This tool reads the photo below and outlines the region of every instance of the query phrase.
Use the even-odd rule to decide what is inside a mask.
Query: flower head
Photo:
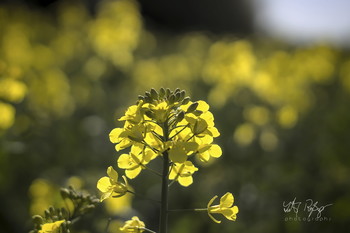
[[[131,220],[126,221],[123,227],[122,227],[119,229],[123,232],[130,233],[140,233],[144,231],[145,226],[144,222],[142,222],[137,216],[133,216]]]
[[[117,171],[114,170],[112,166],[111,166],[107,168],[107,171],[108,177],[103,177],[99,180],[97,184],[97,188],[103,193],[100,199],[100,201],[102,201],[108,198],[113,197],[118,197],[122,196],[126,194],[128,190],[128,184],[125,176],[123,176],[124,182],[126,183],[119,182],[118,179],[118,175]]]
[[[157,157],[163,156],[165,152],[168,153],[169,162],[173,165],[168,178],[178,181],[182,186],[188,186],[193,182],[192,175],[198,169],[190,162],[196,154],[201,161],[207,162],[211,158],[217,158],[221,156],[221,148],[217,145],[213,143],[213,139],[220,135],[214,123],[214,116],[209,110],[209,105],[203,100],[192,102],[189,97],[185,97],[186,93],[177,88],[174,92],[169,89],[161,88],[158,92],[152,88],[150,92],[145,92],[145,95],[140,95],[137,104],[129,107],[125,113],[119,120],[124,122],[123,128],[116,128],[111,131],[109,135],[111,143],[116,143],[115,149],[118,151],[130,147],[130,153],[126,153],[121,155],[118,160],[118,164],[119,168],[125,169],[126,176],[131,179],[139,175],[142,169],[149,168],[145,165]]]
[[[65,222],[65,220],[58,220],[60,221],[56,221],[52,223],[46,223],[41,226],[41,231],[40,229],[38,233],[58,233],[60,232],[60,228],[61,224]]]
[[[234,200],[232,193],[227,192],[226,194],[221,197],[219,205],[215,205],[211,206],[211,205],[218,196],[214,196],[209,202],[207,206],[208,215],[214,222],[218,223],[222,222],[213,217],[212,214],[221,214],[227,218],[228,220],[235,221],[237,216],[236,216],[238,212],[239,211],[237,206],[233,206]]]

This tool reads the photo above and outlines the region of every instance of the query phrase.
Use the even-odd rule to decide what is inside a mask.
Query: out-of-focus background
[[[105,174],[106,166],[115,165],[118,155],[108,138],[109,131],[120,124],[117,120],[129,105],[135,103],[137,96],[152,88],[164,87],[185,89],[192,99],[208,101],[221,135],[216,141],[223,149],[223,156],[207,165],[201,164],[202,169],[194,175],[194,183],[186,189],[176,184],[171,187],[171,208],[193,208],[204,207],[212,196],[232,192],[240,211],[236,222],[225,221],[221,224],[213,223],[205,213],[172,213],[170,217],[170,233],[217,232],[273,233],[292,232],[344,232],[350,228],[350,55],[350,2],[345,0],[290,1],[284,0],[217,0],[173,0],[169,1],[155,0],[102,0],[71,1],[51,0],[9,1],[0,2],[0,232],[13,233],[27,232],[32,228],[30,215],[41,214],[50,205],[62,205],[57,188],[68,185],[98,195],[95,182]],[[117,232],[121,221],[136,214],[152,229],[157,229],[158,213],[157,206],[144,200],[127,196],[120,199],[106,202],[74,228],[74,232],[104,232],[108,219],[112,218],[108,232]],[[319,207],[331,204],[322,211],[322,220],[292,219],[295,213],[285,213],[283,205],[295,199],[302,203],[297,216],[304,217],[309,215],[304,208],[305,200],[312,199]],[[159,185],[156,177],[146,171],[131,182],[136,191],[157,199]]]

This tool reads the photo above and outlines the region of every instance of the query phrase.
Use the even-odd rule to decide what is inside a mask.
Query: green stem
[[[162,177],[161,194],[161,198],[160,219],[160,229],[159,233],[167,233],[167,229],[168,211],[168,193],[169,173],[169,159],[168,152],[166,151],[164,152],[163,153],[163,166]],[[169,139],[169,133],[168,122],[165,122],[163,126],[163,130],[164,134],[165,142]]]
[[[142,230],[152,233],[156,233],[156,232],[149,229],[147,228],[141,227],[138,229]]]
[[[163,153],[163,168],[162,181],[161,200],[160,220],[160,233],[167,233],[167,227],[168,207],[168,178],[169,164],[169,160],[168,153],[167,151]]]
[[[205,208],[197,208],[195,209],[176,209],[168,210],[168,212],[178,212],[193,211],[206,211],[209,209]]]

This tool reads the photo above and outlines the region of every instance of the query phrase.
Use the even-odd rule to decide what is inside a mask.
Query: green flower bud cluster
[[[76,192],[71,186],[67,188],[61,188],[60,192],[61,194],[62,199],[64,200],[68,199],[69,200],[74,204],[74,209],[73,213],[71,217],[73,218],[77,216],[81,216],[94,209],[97,203],[99,203],[99,199],[94,196],[87,193],[80,193]]]
[[[185,91],[178,88],[174,91],[171,91],[168,87],[167,89],[161,88],[160,89],[158,93],[153,87],[150,91],[146,91],[144,96],[140,95],[139,94],[138,99],[143,101],[144,103],[155,104],[164,101],[170,105],[176,103],[176,102],[182,104],[182,105],[186,104],[190,101],[190,97],[184,97],[186,96],[186,92]]]
[[[60,208],[50,207],[44,211],[44,216],[34,215],[32,218],[34,225],[34,229],[29,233],[70,233],[70,228],[73,223],[88,212],[94,209],[96,205],[99,201],[96,197],[86,193],[78,193],[71,187],[68,188],[61,188],[60,193],[62,198],[66,204],[66,208]]]
[[[68,218],[69,220],[69,215],[68,211],[64,208],[55,208],[51,206],[44,212],[44,217],[43,217],[39,215],[35,215],[31,218],[34,224],[34,230],[30,231],[30,233],[40,233],[51,232],[49,231],[55,232],[70,233],[70,231],[71,221],[67,220]]]

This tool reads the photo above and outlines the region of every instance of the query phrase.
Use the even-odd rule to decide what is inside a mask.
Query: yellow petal
[[[134,144],[133,143],[133,142],[128,139],[125,139],[121,141],[120,140],[119,145],[118,143],[115,147],[116,151],[119,151],[128,147]]]
[[[176,163],[184,163],[187,159],[187,154],[184,149],[183,149],[179,147],[173,147],[173,148],[169,150],[169,157],[171,160],[172,161]]]
[[[100,202],[104,201],[106,199],[111,197],[113,192],[113,190],[109,190],[111,191],[105,192],[103,193],[100,198]]]
[[[138,176],[140,173],[142,169],[140,166],[132,170],[126,170],[125,173],[128,178],[132,179]]]
[[[201,100],[197,101],[198,105],[197,110],[199,110],[203,112],[207,112],[209,109],[209,105],[204,101]]]
[[[135,145],[132,145],[130,152],[134,154],[135,155],[136,155],[140,154],[143,150],[143,149],[140,145],[143,145],[141,144],[139,145],[139,144]]]
[[[174,167],[170,168],[171,170],[169,176],[170,177],[168,178],[172,180],[176,178],[177,174],[177,172]]]
[[[198,171],[198,168],[194,166],[192,162],[191,161],[187,161],[183,164],[185,164],[185,172],[190,171],[192,172],[190,173],[195,173],[193,172]]]
[[[218,158],[222,155],[222,151],[220,146],[216,144],[212,144],[209,151],[210,155],[215,158]]]
[[[233,195],[231,195],[233,194],[228,192],[223,196],[221,197],[220,202],[220,207],[223,208],[229,208],[233,205],[234,199]]]
[[[208,162],[210,158],[210,153],[207,151],[206,151],[202,153],[199,153],[199,159],[204,162]]]
[[[97,188],[102,192],[107,192],[110,188],[111,184],[112,185],[110,181],[110,178],[105,176],[98,180],[97,184]]]
[[[61,221],[57,221],[52,223],[46,223],[41,226],[41,230],[38,232],[44,232],[42,233],[49,232],[56,232],[60,226],[65,220],[59,220]]]
[[[109,166],[107,169],[107,173],[110,178],[115,182],[119,181],[118,180],[118,175],[117,171],[114,170],[112,166]]]
[[[217,128],[215,127],[208,127],[208,129],[207,129],[209,132],[210,136],[215,137],[221,136],[220,135],[220,134]]]
[[[223,215],[229,220],[234,221],[236,220],[238,211],[239,211],[237,206],[233,206],[233,207],[229,209],[231,210],[229,215]]]
[[[199,117],[201,118],[207,122],[208,126],[214,126],[214,117],[212,113],[208,111],[206,112],[205,112]]]
[[[110,141],[113,143],[118,143],[121,139],[120,140],[120,135],[124,130],[121,128],[116,128],[112,130],[109,135]]]
[[[186,187],[192,184],[193,183],[193,179],[192,176],[182,177],[180,176],[178,179],[178,181],[180,184],[181,185],[185,187]]]
[[[157,156],[157,154],[151,150],[146,150],[143,152],[143,156],[144,164],[146,164],[151,161],[151,160]]]
[[[134,166],[135,165],[129,154],[122,154],[118,159],[117,163],[119,168],[126,169],[128,169]]]

